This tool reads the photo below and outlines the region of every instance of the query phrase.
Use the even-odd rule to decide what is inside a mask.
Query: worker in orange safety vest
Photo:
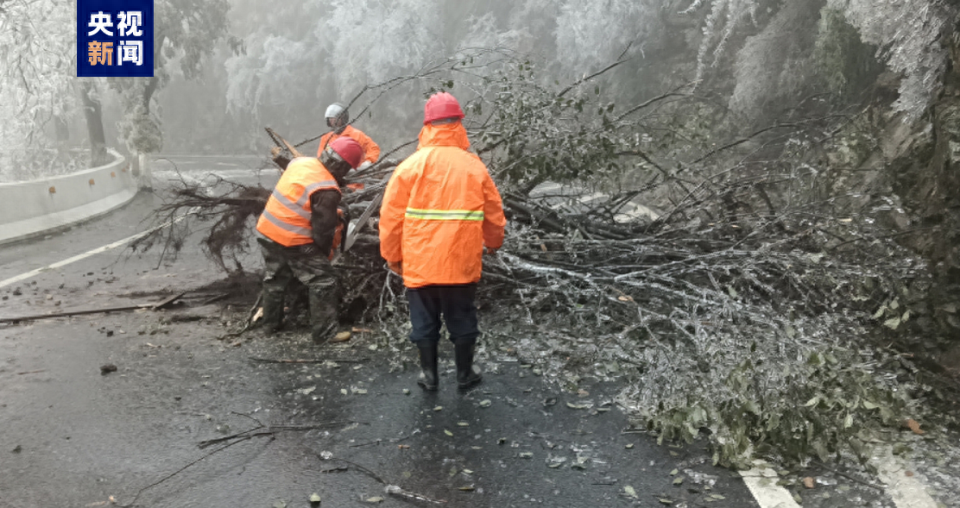
[[[362,160],[360,166],[356,169],[363,169],[378,161],[380,154],[380,148],[372,139],[363,132],[349,124],[349,113],[347,108],[338,102],[327,107],[325,114],[326,125],[332,130],[321,137],[317,153],[318,157],[331,142],[342,137],[348,137],[354,139],[362,147]]]
[[[391,270],[402,276],[407,292],[412,328],[410,339],[418,348],[422,372],[418,384],[427,391],[438,390],[437,360],[442,318],[454,345],[458,387],[464,389],[476,385],[482,378],[480,371],[473,363],[476,343],[479,336],[475,298],[477,283],[481,277],[483,252],[491,254],[502,246],[506,221],[499,193],[484,164],[477,155],[467,151],[470,144],[462,121],[464,114],[457,100],[450,93],[442,92],[430,97],[425,106],[424,125],[420,133],[418,150],[396,168],[387,186],[380,212],[380,229],[381,253]]]
[[[349,219],[340,207],[342,182],[349,169],[359,167],[363,149],[351,138],[344,137],[333,141],[320,155],[319,159],[310,157],[297,157],[287,163],[283,174],[269,199],[257,223],[257,240],[264,258],[265,270],[262,295],[264,325],[270,333],[281,329],[283,321],[284,296],[287,286],[295,278],[307,286],[312,337],[317,342],[324,340],[335,327],[339,294],[338,280],[329,261],[340,244]]]

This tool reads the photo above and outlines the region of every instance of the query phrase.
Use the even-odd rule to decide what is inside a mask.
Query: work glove
[[[498,250],[497,248],[484,247],[484,251],[483,253],[484,255],[495,256]]]
[[[399,262],[388,262],[388,268],[395,273],[400,276],[404,275],[403,274],[402,266],[402,262],[397,261]]]

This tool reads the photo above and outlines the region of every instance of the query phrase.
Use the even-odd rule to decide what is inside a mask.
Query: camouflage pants
[[[263,238],[257,238],[264,259],[265,271],[263,282],[263,317],[266,328],[273,330],[279,329],[283,320],[284,298],[287,287],[295,278],[307,287],[308,291],[311,330],[314,340],[324,340],[337,325],[337,313],[340,297],[340,290],[337,276],[333,267],[327,258],[318,254],[305,254],[299,247],[286,247]]]

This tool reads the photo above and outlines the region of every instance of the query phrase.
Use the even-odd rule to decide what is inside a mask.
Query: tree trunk
[[[101,104],[96,89],[96,84],[89,80],[82,80],[80,87],[80,92],[90,143],[91,154],[90,163],[91,167],[97,167],[105,164],[110,161],[106,149],[105,137],[102,118]]]

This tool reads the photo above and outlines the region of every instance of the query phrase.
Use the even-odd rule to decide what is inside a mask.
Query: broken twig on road
[[[24,316],[9,318],[0,318],[0,324],[5,323],[18,323],[28,321],[93,314],[146,309],[155,310],[160,310],[168,307],[174,302],[184,296],[187,293],[183,292],[153,304],[143,304],[102,308],[96,309],[89,309],[48,314],[41,314]]]

